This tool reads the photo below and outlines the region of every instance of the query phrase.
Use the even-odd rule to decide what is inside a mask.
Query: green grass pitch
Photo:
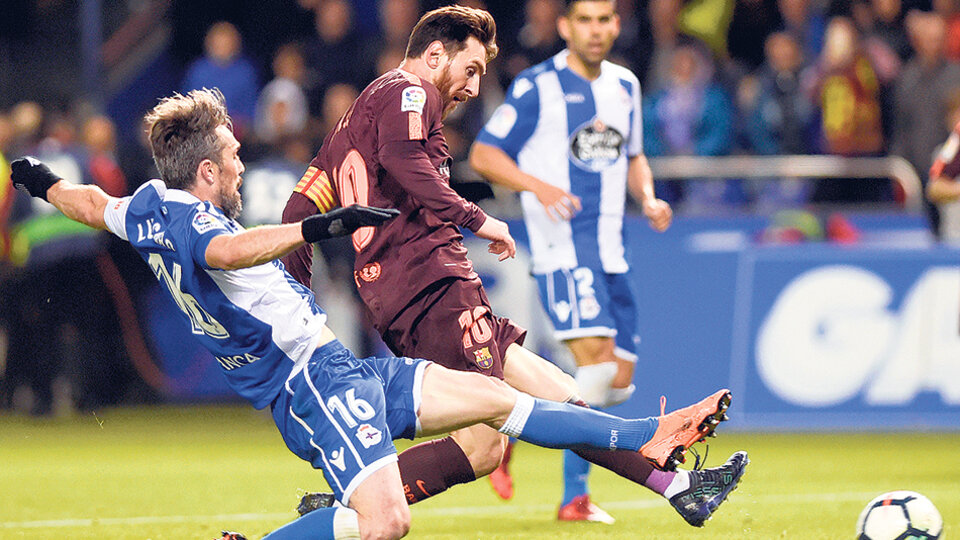
[[[223,527],[243,532],[252,540],[293,518],[299,493],[326,488],[322,475],[287,451],[267,414],[240,405],[109,409],[56,420],[0,415],[0,539],[212,539]],[[560,453],[520,443],[514,454],[515,499],[507,503],[496,499],[485,478],[413,507],[412,538],[431,539],[718,539],[852,539],[859,510],[875,495],[893,489],[917,490],[932,499],[945,519],[945,538],[960,538],[960,433],[864,434],[769,434],[721,431],[711,442],[709,466],[719,464],[734,450],[747,449],[752,461],[739,488],[702,530],[688,527],[664,500],[601,469],[590,479],[594,499],[617,519],[615,526],[557,523],[554,518],[560,491]]]

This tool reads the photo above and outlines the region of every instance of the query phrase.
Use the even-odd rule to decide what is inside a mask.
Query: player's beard
[[[442,115],[442,119],[455,110],[458,104],[450,94],[450,90],[453,84],[449,62],[444,68],[435,84],[441,97],[443,108]]]
[[[218,205],[227,217],[235,220],[239,218],[242,210],[242,203],[241,196],[238,189],[230,189],[225,184],[221,184],[219,195],[219,203]]]

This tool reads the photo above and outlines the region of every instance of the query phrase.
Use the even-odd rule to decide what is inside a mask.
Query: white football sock
[[[602,408],[607,406],[608,396],[613,380],[616,376],[618,369],[616,362],[602,362],[604,363],[586,365],[578,368],[575,377],[581,398],[593,408]]]
[[[683,470],[678,470],[676,475],[670,484],[666,489],[663,494],[665,498],[669,499],[678,493],[690,487],[690,480],[689,476],[692,472]]]
[[[354,510],[347,507],[338,507],[334,516],[333,523],[334,536],[336,540],[361,540],[358,518],[358,514]]]

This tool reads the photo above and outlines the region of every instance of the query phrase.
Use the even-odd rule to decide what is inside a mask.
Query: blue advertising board
[[[638,393],[616,411],[633,416],[657,414],[659,395],[668,396],[668,409],[687,404],[720,387],[729,387],[734,395],[731,426],[744,429],[960,429],[960,250],[924,242],[882,242],[883,235],[903,239],[895,220],[877,220],[880,231],[863,235],[872,241],[850,245],[811,243],[772,245],[756,241],[768,221],[758,218],[679,219],[666,234],[653,233],[643,222],[632,218],[627,225],[628,250],[640,306],[640,357],[635,376]],[[522,264],[489,262],[484,255],[475,255],[479,271],[494,278],[489,297],[495,309],[537,329],[534,348],[545,355],[565,356],[558,344],[549,345],[549,329],[543,330],[540,304],[512,312],[533,293],[516,290],[522,282],[534,287]],[[522,240],[522,224],[513,224],[512,229]],[[496,289],[510,282],[510,291],[504,295]],[[470,252],[481,254],[479,242]],[[906,228],[917,225],[907,219]]]
[[[729,218],[680,219],[664,234],[655,233],[641,219],[629,218],[625,231],[639,305],[638,327],[641,340],[635,379],[637,393],[615,411],[632,417],[658,414],[660,395],[668,396],[668,409],[687,404],[723,386],[732,389],[731,429],[960,429],[960,249],[919,242],[870,241],[846,246],[819,242],[775,246],[757,241],[769,219]],[[212,358],[179,327],[174,305],[153,290],[143,296],[151,308],[147,323],[157,363],[167,376],[167,397],[176,400],[219,399],[232,396]],[[467,245],[496,312],[514,319],[529,330],[526,346],[564,367],[572,367],[568,351],[552,338],[549,322],[538,299],[527,255],[499,263],[482,242],[473,237]],[[903,238],[902,228],[923,227],[912,220],[898,226],[894,218],[875,219],[875,231],[864,238]],[[521,243],[525,242],[522,224],[514,221],[510,227]],[[326,293],[317,297],[321,305],[337,302]]]

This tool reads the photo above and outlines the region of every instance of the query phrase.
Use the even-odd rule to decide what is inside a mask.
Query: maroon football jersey
[[[326,139],[284,209],[283,222],[292,222],[336,206],[363,205],[398,209],[402,214],[378,227],[366,227],[355,232],[352,238],[356,256],[354,278],[361,296],[371,312],[378,330],[383,330],[392,318],[420,292],[439,280],[451,276],[472,278],[476,276],[467,255],[458,226],[477,231],[487,217],[480,208],[460,197],[449,185],[450,158],[442,130],[442,100],[435,86],[411,74],[395,69],[378,78],[365,89]],[[312,248],[305,246],[284,258],[284,264],[298,280],[308,285]]]

